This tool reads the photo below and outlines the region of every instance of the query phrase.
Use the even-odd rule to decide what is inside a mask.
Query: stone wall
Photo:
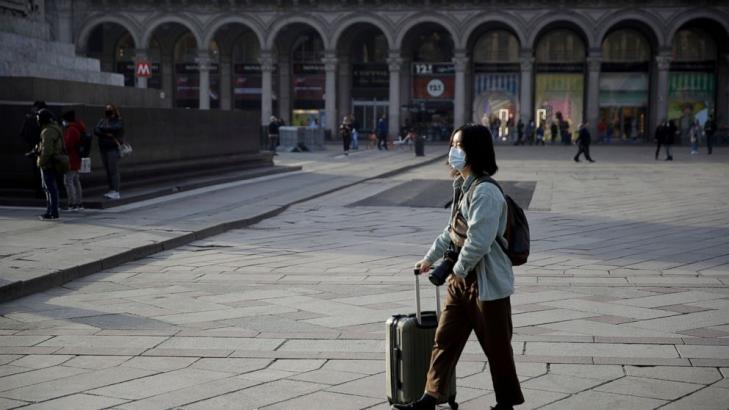
[[[122,160],[122,184],[167,175],[194,174],[208,174],[218,169],[272,165],[271,156],[260,154],[258,112],[222,111],[208,111],[177,109],[120,107],[125,125],[125,139],[134,147],[134,154]],[[22,155],[31,148],[19,136],[28,106],[12,104],[0,104],[0,118],[4,118],[4,125],[0,130],[0,197],[30,196],[35,186],[33,160]],[[101,116],[103,108],[99,106],[66,105],[50,107],[56,114],[69,109],[75,109],[77,118],[85,121],[90,131]],[[92,174],[83,176],[85,186],[104,185],[105,176],[95,138],[92,149]]]

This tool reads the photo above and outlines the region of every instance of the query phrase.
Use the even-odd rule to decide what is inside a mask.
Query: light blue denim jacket
[[[480,300],[487,301],[500,299],[510,296],[514,290],[514,277],[511,262],[497,241],[497,237],[506,244],[504,237],[507,220],[507,206],[504,196],[496,186],[487,182],[481,182],[474,189],[470,201],[465,197],[461,201],[461,212],[468,222],[467,237],[453,270],[456,275],[465,278],[470,270],[476,270]],[[439,260],[451,244],[448,226],[436,239],[424,258],[432,264]],[[453,182],[454,192],[463,192],[462,196],[466,196],[469,189],[476,179],[473,175],[464,180],[460,177]],[[459,206],[454,202],[453,206]]]

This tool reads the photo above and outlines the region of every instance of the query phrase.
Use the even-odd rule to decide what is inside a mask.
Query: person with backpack
[[[63,133],[61,129],[53,119],[52,113],[48,109],[44,108],[38,111],[37,116],[37,120],[41,129],[40,140],[36,150],[37,156],[37,165],[40,170],[43,188],[46,194],[47,208],[45,213],[39,216],[40,219],[45,221],[59,219],[59,194],[57,182],[57,176],[65,173],[68,169],[68,157],[64,146]]]
[[[86,131],[86,127],[84,123],[76,120],[75,111],[71,110],[62,114],[62,123],[64,130],[63,138],[69,158],[69,169],[64,175],[64,183],[66,190],[68,202],[67,206],[70,211],[75,212],[83,209],[82,200],[82,189],[79,172],[81,165],[81,158],[85,150],[84,150]]]
[[[392,405],[393,410],[433,410],[438,399],[448,391],[447,384],[471,332],[475,331],[489,364],[498,409],[510,409],[524,401],[516,371],[511,343],[512,329],[510,296],[514,291],[514,277],[509,249],[513,238],[507,239],[508,222],[512,213],[511,204],[491,177],[498,170],[490,131],[485,126],[470,124],[456,129],[452,134],[448,162],[453,171],[454,181],[454,197],[449,225],[435,240],[425,257],[414,266],[422,273],[427,273],[435,262],[447,253],[457,255],[449,275],[445,307],[439,319],[423,396],[413,403]]]

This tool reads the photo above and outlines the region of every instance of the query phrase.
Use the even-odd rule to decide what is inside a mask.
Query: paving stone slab
[[[276,410],[280,409],[295,410],[307,410],[315,406],[319,408],[350,410],[357,410],[369,407],[379,402],[379,399],[348,395],[331,392],[318,392],[310,394],[269,406],[262,407],[261,410]]]
[[[603,385],[596,388],[597,391],[658,399],[670,401],[675,400],[694,391],[701,389],[704,385],[663,380],[651,379],[639,377],[628,376]]]
[[[255,386],[231,393],[198,402],[184,407],[187,409],[240,409],[242,405],[247,408],[259,408],[269,405],[285,401],[289,399],[302,396],[319,390],[324,386],[312,383],[298,381],[282,380],[276,381]]]
[[[206,370],[192,369],[181,369],[167,372],[120,383],[105,387],[88,391],[93,394],[130,400],[137,400],[181,389],[203,383],[232,376],[230,373],[216,372]]]
[[[126,402],[126,400],[98,396],[86,394],[76,394],[73,395],[31,405],[23,408],[25,409],[40,410],[72,409],[77,410],[92,410],[109,408]]]
[[[673,346],[661,345],[630,345],[599,343],[557,343],[535,342],[527,342],[526,347],[526,354],[537,355],[589,356],[626,357],[661,358],[678,358],[678,354]]]
[[[680,367],[661,366],[659,367],[643,367],[625,366],[626,375],[639,377],[700,384],[708,385],[722,378],[721,374],[716,369],[708,368]]]
[[[707,387],[671,403],[661,408],[668,410],[681,410],[685,409],[698,410],[712,410],[725,408],[729,400],[729,389],[724,389],[711,387]]]
[[[586,409],[599,410],[627,409],[636,410],[644,410],[654,409],[667,402],[666,401],[640,397],[609,393],[594,391],[586,391],[555,402],[541,408],[547,410],[569,409],[580,410]]]

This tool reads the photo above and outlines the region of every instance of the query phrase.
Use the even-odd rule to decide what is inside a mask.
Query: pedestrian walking
[[[352,127],[351,120],[348,116],[344,116],[343,120],[339,127],[338,133],[343,143],[344,154],[348,156],[349,154],[350,147],[352,135]]]
[[[386,116],[382,115],[378,120],[377,129],[377,137],[378,139],[377,146],[379,150],[388,150],[387,142],[388,132],[388,126]]]
[[[673,161],[672,150],[672,146],[676,139],[680,137],[680,131],[676,125],[675,120],[670,120],[666,129],[664,136],[663,145],[665,146],[666,156],[665,160],[669,161]]]
[[[510,409],[515,405],[523,403],[524,399],[516,372],[511,344],[512,326],[510,296],[514,291],[514,278],[511,261],[498,242],[504,241],[507,222],[507,203],[499,188],[493,184],[475,182],[481,177],[494,175],[498,169],[489,130],[482,125],[464,125],[452,134],[449,162],[455,176],[452,216],[459,212],[468,222],[468,233],[449,277],[445,306],[439,319],[423,396],[413,403],[392,405],[393,410],[433,410],[438,399],[447,393],[451,373],[454,369],[472,331],[476,333],[482,349],[487,357],[497,403],[495,409]],[[426,255],[415,267],[423,273],[430,271],[432,264],[443,256],[447,249],[455,246],[447,228],[433,243]]]
[[[573,158],[575,162],[580,162],[580,155],[584,154],[585,158],[590,162],[595,162],[590,155],[589,149],[591,142],[591,137],[588,129],[587,128],[589,123],[585,122],[579,127],[578,136],[576,142],[578,146],[577,154]]]
[[[710,156],[713,151],[714,140],[717,127],[714,118],[713,113],[709,118],[704,125],[704,132],[706,139],[707,152]]]
[[[556,141],[559,134],[559,131],[557,123],[553,120],[550,126],[550,143],[553,145]]]
[[[523,145],[524,143],[523,139],[524,135],[524,124],[521,119],[519,119],[516,126],[517,137],[516,141],[513,145]]]
[[[689,140],[691,144],[691,149],[690,154],[694,155],[699,153],[699,141],[701,134],[701,128],[699,124],[698,120],[695,120],[690,127],[688,132],[689,134]]]
[[[63,136],[64,142],[69,159],[69,169],[64,175],[64,184],[67,195],[67,207],[69,211],[75,212],[83,209],[83,197],[79,171],[81,167],[81,160],[82,138],[86,133],[86,128],[84,123],[76,119],[75,111],[71,110],[62,114],[62,123],[64,130]]]
[[[529,145],[533,145],[535,141],[535,124],[533,120],[530,120],[527,125],[526,128],[525,132],[526,142],[527,140]]]
[[[124,141],[124,125],[118,108],[112,104],[106,104],[104,112],[104,117],[101,118],[94,129],[94,135],[98,137],[99,148],[102,160],[106,173],[109,190],[103,197],[112,200],[116,200],[120,199],[120,180],[119,161],[121,157],[120,149]]]
[[[53,116],[48,109],[44,108],[38,111],[37,116],[38,123],[41,130],[39,143],[36,150],[37,154],[37,158],[36,162],[41,174],[42,186],[45,192],[47,208],[45,213],[38,217],[42,220],[54,220],[59,218],[59,194],[57,182],[57,178],[68,170],[68,157],[65,150],[63,136],[63,132],[56,122],[53,120]]]
[[[541,122],[537,128],[536,131],[536,145],[545,145],[545,135],[544,122]]]
[[[658,160],[660,152],[661,146],[665,144],[666,139],[666,135],[668,131],[668,122],[664,119],[657,127],[655,132],[654,139],[656,143],[655,160]]]
[[[269,150],[274,154],[272,155],[277,155],[277,149],[279,138],[279,133],[280,123],[277,117],[272,115],[270,118],[270,121],[268,125],[268,146]]]

